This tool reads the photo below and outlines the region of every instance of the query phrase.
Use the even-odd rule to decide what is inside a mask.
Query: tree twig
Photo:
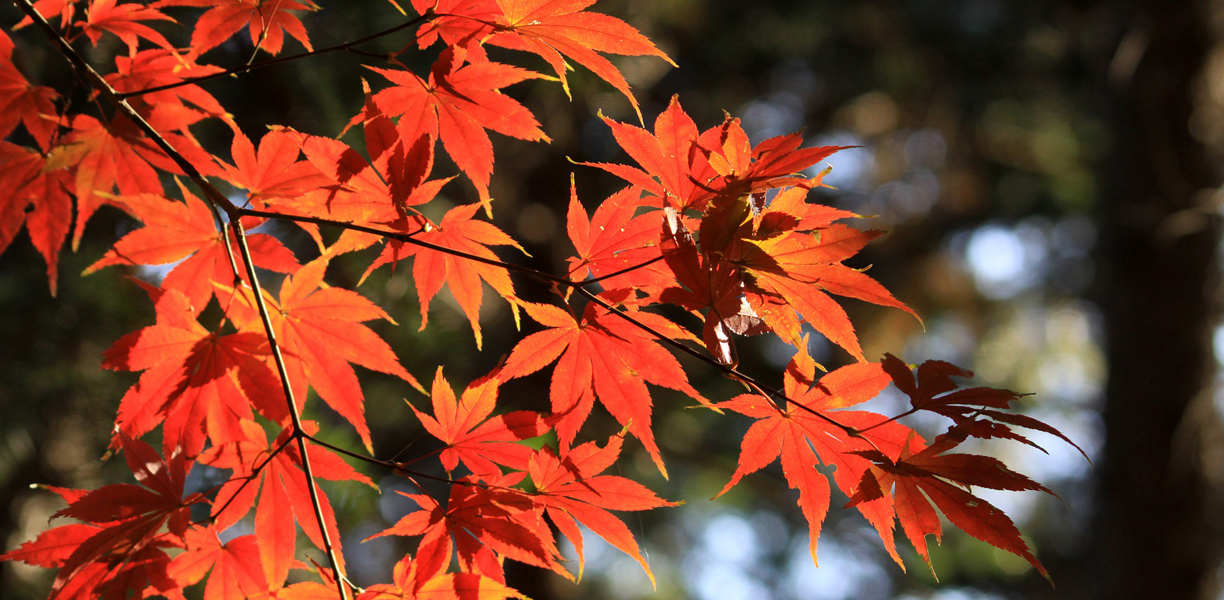
[[[628,267],[597,277],[579,282],[570,281],[569,284],[572,287],[582,287],[587,286],[631,272],[645,267],[665,259],[661,255],[639,264]]]
[[[244,481],[239,487],[223,504],[220,508],[215,510],[213,515],[212,513],[208,519],[213,522],[220,514],[226,510],[251,481],[255,479],[270,462],[293,441],[291,437],[281,443],[260,463],[253,468],[251,472],[243,477]]]
[[[302,465],[308,491],[319,527],[324,548],[333,569],[337,575],[337,584],[342,599],[350,598],[345,583],[347,579],[342,569],[327,528],[326,520],[313,474],[312,465],[308,454],[307,435],[303,427],[300,413],[295,400],[286,364],[274,330],[246,239],[246,234],[240,218],[230,220],[230,226],[233,230],[246,267],[256,305],[269,343],[289,408],[293,427],[292,437],[298,442],[299,450],[302,455]]]
[[[359,39],[333,46],[288,56],[279,57],[251,63],[235,68],[197,77],[182,80],[174,83],[118,94],[119,99],[126,99],[143,95],[172,89],[248,72],[259,68],[281,64],[309,57],[333,52],[355,50],[351,47],[389,35],[420,24],[426,20],[425,14],[411,20],[388,29]],[[361,54],[371,54],[363,52],[356,51]]]
[[[658,341],[692,356],[720,370],[727,376],[755,388],[768,398],[777,398],[827,422],[841,429],[849,435],[859,437],[858,429],[843,424],[826,415],[790,398],[785,394],[728,365],[722,363],[656,330],[582,287],[576,287],[579,294],[630,323],[654,336]]]
[[[418,246],[472,261],[520,273],[552,284],[565,285],[579,285],[566,278],[554,275],[525,266],[487,258],[415,238],[421,231],[407,233],[381,229],[353,223],[306,216],[291,215],[248,208],[235,208],[238,214],[330,226],[377,235],[393,240]]]
[[[366,463],[379,466],[408,477],[416,477],[456,485],[466,485],[488,489],[526,493],[520,490],[503,486],[493,485],[477,481],[466,481],[433,475],[405,468],[405,465],[415,461],[400,462],[384,460],[360,454],[331,443],[326,442],[309,434],[304,434],[308,439],[317,444],[338,453]]]

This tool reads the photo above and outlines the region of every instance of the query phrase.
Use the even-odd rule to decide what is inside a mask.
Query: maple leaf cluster
[[[752,144],[737,118],[700,130],[675,98],[648,128],[603,119],[633,164],[590,163],[627,183],[590,213],[571,185],[566,229],[575,251],[563,276],[506,263],[493,249],[523,247],[489,220],[494,157],[488,131],[527,141],[549,141],[534,115],[503,89],[536,78],[566,82],[567,60],[589,69],[638,107],[625,79],[604,54],[669,58],[625,21],[587,10],[594,1],[411,0],[420,16],[383,33],[407,32],[418,50],[443,46],[428,74],[419,76],[396,62],[368,68],[390,84],[376,91],[364,80],[365,100],[349,124],[364,137],[361,151],[335,138],[274,126],[252,141],[202,84],[220,74],[245,72],[197,62],[244,29],[254,50],[275,55],[285,50],[286,34],[315,55],[301,15],[320,7],[299,1],[167,0],[145,4],[112,0],[37,0],[17,28],[33,25],[51,38],[101,96],[109,110],[75,113],[55,90],[31,84],[13,64],[14,43],[0,33],[0,132],[23,143],[0,141],[0,252],[25,228],[46,262],[53,295],[58,252],[71,231],[75,250],[90,216],[107,204],[142,222],[102,254],[85,274],[120,265],[173,265],[158,285],[144,283],[155,322],[118,339],[103,355],[104,368],[141,373],[118,404],[111,449],[123,454],[138,484],[112,484],[93,491],[54,489],[69,505],[55,517],[73,518],[0,557],[58,570],[51,598],[183,597],[183,589],[203,582],[203,598],[522,598],[505,580],[507,558],[576,579],[583,573],[584,526],[650,570],[638,542],[616,513],[677,505],[627,477],[606,474],[630,438],[640,442],[663,476],[667,467],[652,424],[657,403],[651,386],[679,392],[712,411],[754,418],[724,492],[777,459],[810,527],[812,558],[831,499],[830,480],[816,466],[833,466],[832,482],[874,527],[897,564],[896,522],[925,560],[928,535],[942,536],[939,513],[973,536],[1022,557],[1046,573],[1009,519],[969,489],[1048,490],[989,457],[950,452],[968,438],[1006,438],[1033,445],[1024,428],[1062,436],[1042,422],[1007,411],[1019,395],[1006,390],[959,387],[952,379],[972,374],[936,360],[913,369],[893,356],[869,363],[838,296],[913,312],[865,272],[844,264],[879,234],[842,223],[858,215],[808,201],[827,171],[811,173],[839,147],[805,147],[798,132]],[[376,269],[409,260],[425,328],[433,298],[448,287],[481,346],[480,312],[486,287],[540,327],[519,341],[500,366],[457,393],[439,367],[428,391],[368,323],[395,320],[365,294],[326,283],[329,264],[350,253]],[[403,475],[420,493],[402,493],[418,507],[378,535],[416,538],[416,550],[396,563],[391,582],[359,589],[348,582],[336,516],[319,479],[378,486],[345,458]],[[416,482],[427,474],[413,463],[376,458],[356,366],[394,376],[431,399],[428,409],[408,404],[415,421],[442,446],[435,455],[450,493],[437,499]],[[738,371],[738,337],[773,334],[797,349],[778,391]],[[710,401],[694,388],[674,352],[697,356],[751,390],[730,400]],[[319,441],[317,424],[301,417],[312,392],[353,428],[366,454]],[[536,411],[500,412],[498,398],[503,384],[551,368],[549,396]],[[480,202],[451,208],[436,222],[420,211],[459,176],[433,174],[437,151],[446,152]],[[112,35],[126,48],[98,76],[67,43],[79,33],[94,46]],[[807,351],[806,324],[844,350],[853,362],[822,376]],[[307,255],[253,229],[270,220],[297,223],[318,245]],[[191,129],[213,118],[233,131],[228,158],[211,154]],[[892,384],[912,400],[911,410],[892,417],[859,407]],[[930,442],[897,419],[922,410],[949,418],[952,426]],[[624,427],[603,443],[580,439],[596,403]],[[554,71],[549,75],[490,59],[489,47],[535,53]],[[197,463],[231,474],[213,490],[185,490],[186,473]],[[177,48],[155,26],[193,8],[187,48]],[[518,297],[514,275],[556,291],[553,303],[533,303]],[[298,530],[327,556],[326,565],[299,561]],[[255,533],[232,538],[225,530],[250,517]],[[259,271],[282,274],[276,294],[259,283]],[[561,555],[561,537],[577,551],[576,572]],[[246,198],[238,206],[213,183],[222,181]],[[662,305],[679,307],[681,323],[661,315]],[[551,432],[556,445],[526,444]],[[160,453],[140,439],[156,432]],[[342,230],[329,244],[322,228]]]

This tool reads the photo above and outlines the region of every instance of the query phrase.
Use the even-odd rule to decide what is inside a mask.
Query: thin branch
[[[272,460],[292,442],[292,438],[287,438],[259,464],[255,466],[251,473],[243,477],[244,480],[242,484],[226,501],[214,514],[210,515],[209,520],[214,521],[220,514],[226,510],[251,481],[253,481]]]
[[[484,264],[523,274],[552,284],[565,285],[579,285],[566,278],[554,275],[528,267],[480,256],[414,238],[420,231],[408,233],[382,229],[346,222],[313,217],[292,215],[247,208],[236,208],[234,212],[244,215],[338,227],[376,235]]]
[[[426,453],[410,460],[400,461],[395,461],[399,468],[403,469],[403,468],[439,454],[447,448],[444,447],[437,450]]]
[[[234,278],[233,280],[235,290],[241,281],[241,276],[238,268],[229,234],[226,229],[224,221],[217,205],[211,202],[206,203],[213,216],[216,227],[222,237],[227,257]]]
[[[383,54],[361,50],[350,48],[347,52],[371,58],[379,59],[390,60],[390,56],[387,54]]]
[[[329,47],[288,56],[280,57],[247,64],[243,66],[202,76],[182,80],[178,82],[120,94],[117,95],[121,100],[146,94],[158,92],[248,72],[259,68],[281,64],[309,57],[339,51],[353,51],[353,46],[374,40],[417,25],[425,21],[427,17],[423,15],[386,30],[352,41]],[[356,51],[361,54],[370,54],[365,52]]]
[[[640,269],[660,261],[664,260],[664,256],[660,255],[642,263],[628,267],[597,277],[579,282],[568,281],[570,287],[582,287],[594,284],[618,276]]]
[[[324,441],[309,434],[302,434],[309,440],[321,446],[348,457],[388,469],[398,474],[408,477],[417,477],[450,484],[461,485],[466,485],[488,489],[492,489],[525,493],[521,490],[502,486],[498,486],[476,481],[464,481],[429,474],[404,468],[404,465],[409,464],[414,461],[400,462],[383,460],[361,454]]]
[[[344,221],[338,221],[315,217],[280,213],[243,207],[235,209],[242,215],[272,219],[336,227],[376,235],[403,242],[410,242],[413,236],[421,233],[423,229],[413,232],[402,232],[377,228]]]
[[[843,424],[801,403],[791,399],[783,393],[728,365],[722,363],[658,331],[607,302],[585,288],[577,287],[577,292],[612,313],[656,337],[659,341],[694,357],[720,370],[727,376],[756,388],[768,398],[776,397],[837,427],[852,436],[858,437],[860,432],[855,428]]]
[[[337,575],[337,584],[342,599],[346,600],[350,597],[345,583],[347,579],[342,569],[331,540],[309,457],[305,431],[302,425],[301,415],[296,403],[286,364],[280,347],[276,339],[275,332],[254,265],[241,218],[231,218],[230,225],[234,232],[244,261],[255,301],[270,346],[290,412],[293,426],[293,437],[297,440],[302,459],[302,465],[308,491],[320,531],[324,548],[333,569]]]
[[[911,409],[882,421],[869,426],[860,430],[859,433],[865,433],[878,427],[900,419],[906,416],[916,413],[919,409],[917,408],[911,408]]]

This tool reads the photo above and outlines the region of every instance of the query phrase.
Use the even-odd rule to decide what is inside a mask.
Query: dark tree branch
[[[261,68],[290,62],[318,55],[339,51],[351,51],[359,54],[383,58],[383,56],[354,49],[353,47],[403,30],[418,25],[426,20],[426,16],[422,15],[391,28],[356,40],[329,47],[288,56],[280,57],[247,64],[243,66],[207,75],[182,80],[178,82],[125,93],[117,94],[118,98],[122,100],[143,95],[177,88],[244,73]]]
[[[302,457],[302,465],[310,498],[319,527],[325,551],[333,569],[337,575],[337,584],[342,599],[348,599],[347,578],[342,570],[330,537],[314,477],[300,413],[295,400],[286,364],[273,327],[246,238],[246,233],[240,218],[230,220],[230,225],[234,232],[244,261],[255,301],[275,362],[289,408],[293,427],[293,438],[297,441]]]
[[[258,477],[267,464],[268,464],[294,440],[290,437],[278,445],[262,462],[255,466],[249,474],[241,478],[244,480],[240,486],[223,504],[220,508],[213,511],[208,520],[213,522],[220,514],[226,510],[251,481]]]
[[[405,468],[405,465],[410,464],[415,461],[400,462],[384,460],[363,455],[333,444],[326,442],[308,434],[304,434],[306,438],[315,443],[338,453],[369,464],[383,467],[407,478],[417,477],[455,485],[465,485],[484,488],[524,493],[522,490],[489,484],[477,481],[466,481],[433,475]]]

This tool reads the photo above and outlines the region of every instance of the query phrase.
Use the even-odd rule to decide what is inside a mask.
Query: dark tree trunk
[[[1114,140],[1113,155],[1104,165],[1105,197],[1101,206],[1103,282],[1100,301],[1105,315],[1109,372],[1103,418],[1106,436],[1103,461],[1097,466],[1098,488],[1086,597],[1116,600],[1127,598],[1197,599],[1214,592],[1214,574],[1219,563],[1217,534],[1208,510],[1209,489],[1199,456],[1214,415],[1210,406],[1210,383],[1214,365],[1210,342],[1216,315],[1218,220],[1208,201],[1220,182],[1203,145],[1189,134],[1195,87],[1210,47],[1207,12],[1198,1],[1146,0],[1127,4],[1127,27],[1109,70]]]

